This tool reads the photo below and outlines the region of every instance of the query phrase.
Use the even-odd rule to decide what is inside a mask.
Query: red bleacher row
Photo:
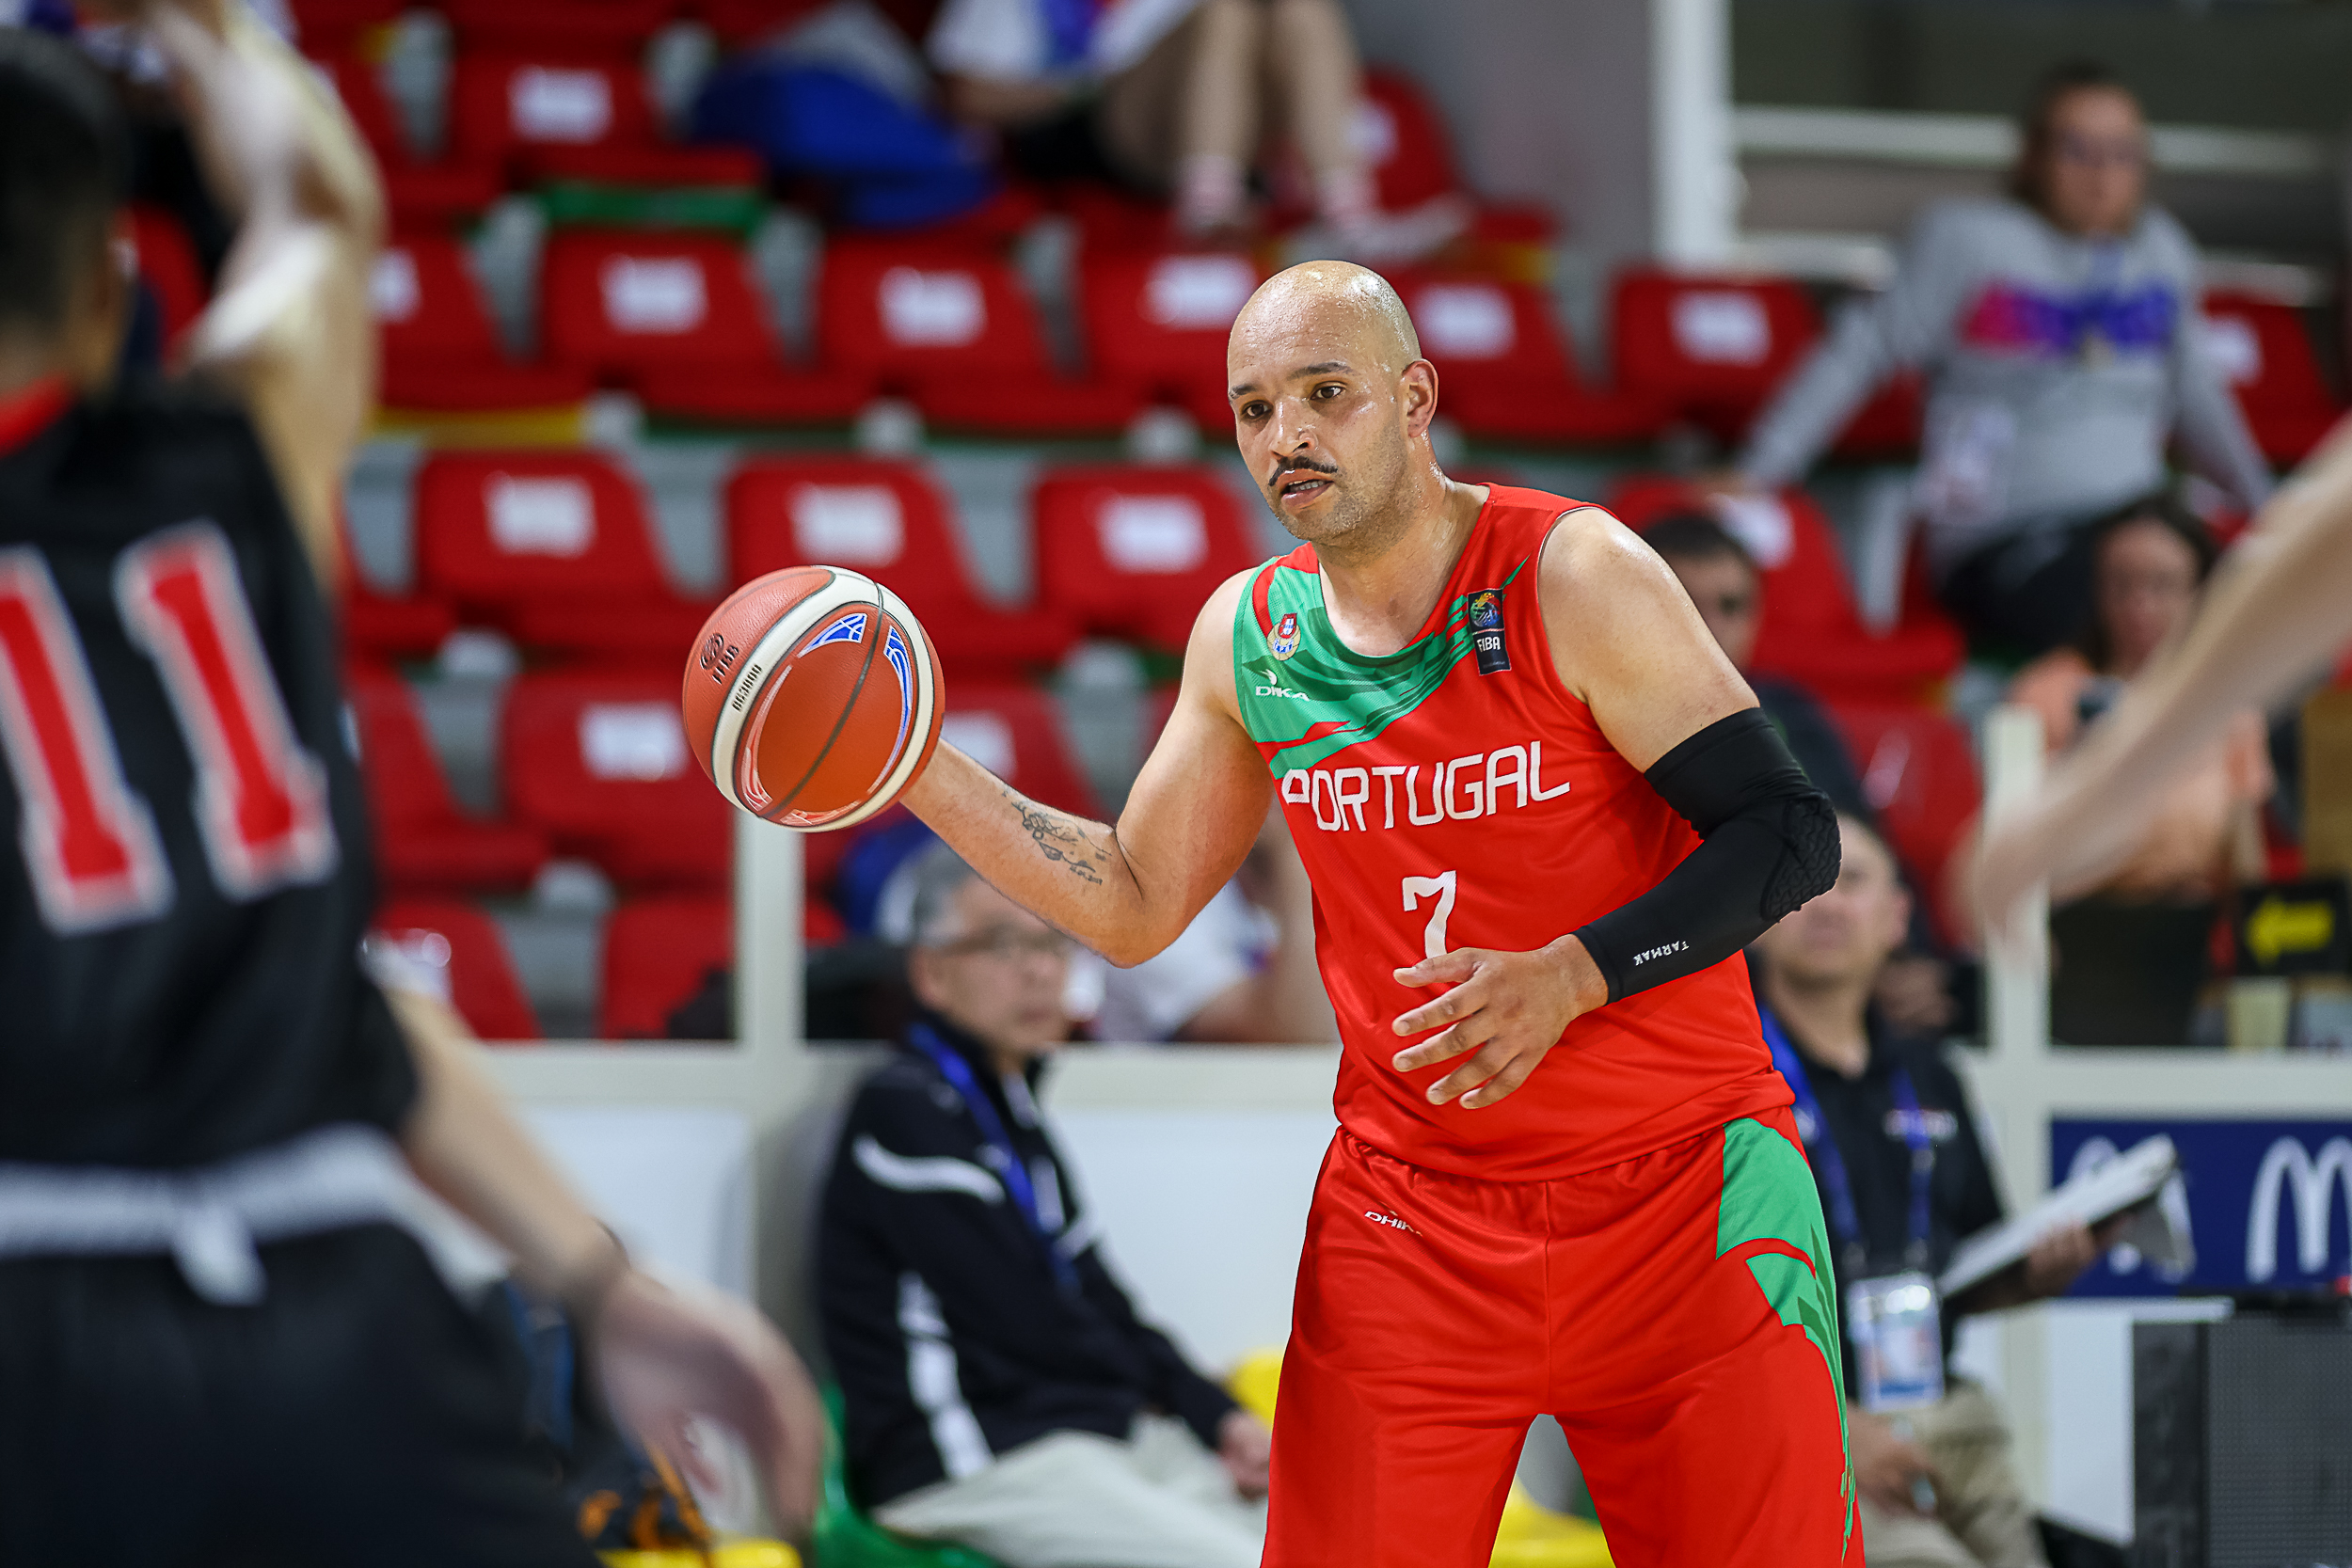
[[[1182,406],[1212,430],[1230,421],[1221,378],[1227,327],[1263,274],[1247,257],[1085,245],[1077,262],[1078,318],[1091,356],[1088,373],[1070,375],[1052,364],[1037,310],[1009,258],[964,242],[838,238],[825,250],[816,293],[816,360],[790,364],[778,349],[744,249],[723,235],[565,230],[548,243],[540,282],[542,362],[519,364],[501,356],[456,240],[429,234],[395,240],[379,261],[373,288],[385,343],[384,399],[389,406],[443,411],[560,404],[600,386],[631,389],[658,416],[730,424],[842,423],[879,393],[908,397],[940,426],[1010,436],[1116,431],[1153,402]],[[1596,387],[1581,376],[1547,293],[1527,282],[1409,271],[1391,274],[1442,378],[1442,410],[1471,436],[1504,442],[1612,445],[1646,441],[1683,420],[1734,440],[1823,331],[1813,295],[1793,280],[1630,270],[1613,288],[1613,386]],[[2275,302],[2218,293],[2206,299],[2207,332],[2265,451],[2280,462],[2300,458],[2339,414],[2298,311]],[[1855,415],[1838,443],[1847,456],[1896,454],[1915,445],[1920,404],[1915,380],[1895,381]]]
[[[604,1032],[648,1035],[697,985],[724,939],[730,816],[688,752],[676,708],[677,664],[707,608],[666,585],[645,501],[625,466],[601,452],[535,451],[436,453],[415,478],[417,592],[399,598],[356,589],[345,603],[353,705],[391,902],[384,918],[446,940],[460,1006],[493,1037],[534,1033],[491,923],[456,896],[519,891],[553,855],[589,859],[630,895],[608,938]],[[1236,492],[1205,467],[1083,465],[1046,469],[1030,497],[1038,602],[1009,609],[983,600],[963,559],[949,499],[917,463],[814,455],[747,459],[724,483],[723,511],[728,581],[814,560],[867,569],[903,594],[934,633],[949,674],[947,736],[1034,798],[1083,813],[1100,811],[1047,695],[1026,681],[1088,634],[1173,652],[1213,585],[1255,557]],[[1735,524],[1763,568],[1767,609],[1756,659],[1759,671],[1803,681],[1833,705],[1899,852],[1932,884],[1976,802],[1966,736],[1918,700],[1959,663],[1961,640],[1915,584],[1896,627],[1873,632],[1857,614],[1826,518],[1795,491],[1748,503]],[[509,818],[486,822],[460,812],[440,771],[414,694],[388,661],[430,651],[458,624],[499,628],[534,657],[505,694],[497,746]],[[1636,529],[1695,499],[1679,482],[1632,479],[1609,499]],[[820,890],[850,846],[841,837],[808,839],[808,885]],[[822,903],[810,903],[812,940],[839,934]],[[634,916],[642,899],[658,899],[668,920]]]

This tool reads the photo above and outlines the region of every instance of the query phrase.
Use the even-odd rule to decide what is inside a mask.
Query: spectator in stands
[[[1190,1043],[1284,1044],[1337,1041],[1336,1022],[1315,965],[1312,895],[1302,864],[1277,811],[1240,871],[1166,950],[1134,968],[1109,970],[1091,1032],[1105,1041],[1179,1041]]]
[[[2047,654],[2019,673],[2008,699],[2041,715],[2050,752],[2061,753],[2190,619],[2217,553],[2200,519],[2166,494],[2136,500],[2104,521],[2092,536],[2093,613],[2078,640]],[[2260,879],[2265,870],[2259,811],[2275,787],[2262,715],[2242,711],[2195,766],[2183,771],[2135,852],[2097,891],[2142,901],[2210,899],[2230,879]]]
[[[1749,682],[1764,710],[1783,735],[1794,758],[1838,810],[1867,814],[1859,775],[1846,743],[1819,702],[1800,685],[1754,673],[1751,665],[1762,615],[1762,586],[1759,571],[1745,546],[1715,518],[1698,510],[1669,514],[1650,524],[1641,535],[1673,570],[1727,657]]]
[[[818,1280],[826,1342],[846,1400],[845,1451],[851,1492],[882,1526],[913,1537],[968,1544],[1014,1568],[1049,1566],[1254,1568],[1262,1550],[1269,1433],[1188,1364],[1166,1336],[1143,1323],[1110,1273],[1033,1096],[1046,1058],[1070,1032],[1062,1002],[1071,949],[1068,940],[990,887],[943,845],[926,852],[917,871],[910,979],[924,1009],[900,1052],[860,1088],[843,1129],[821,1206]]]
[[[1758,997],[1774,1057],[1797,1096],[1796,1116],[1836,1247],[1841,1286],[1912,1269],[1941,1273],[1961,1240],[2001,1220],[2002,1207],[1962,1085],[1935,1041],[1892,1029],[1870,1005],[1879,971],[1904,935],[1911,904],[1889,849],[1861,818],[1841,814],[1842,863],[1837,884],[1779,923],[1756,943]],[[1941,1307],[1946,1389],[1940,1401],[1895,1415],[1870,1412],[1859,1403],[1859,1361],[1850,1339],[1841,1352],[1849,1391],[1851,1449],[1870,1568],[2044,1568],[2045,1560],[2013,1459],[2008,1422],[1987,1392],[1947,1368],[1959,1318],[2062,1293],[2095,1259],[2104,1241],[2079,1226],[2045,1236],[2022,1261]],[[1925,1234],[1915,1233],[1915,1180],[1926,1187]]]
[[[1179,230],[1197,239],[1239,238],[1249,225],[1249,177],[1272,129],[1295,144],[1312,180],[1314,205],[1341,250],[1366,261],[1407,259],[1435,247],[1458,231],[1467,214],[1444,204],[1393,215],[1379,212],[1371,172],[1350,135],[1360,95],[1357,55],[1346,18],[1337,0],[1108,0],[1108,4],[1063,4],[1051,0],[946,0],[928,37],[927,53],[946,81],[949,108],[962,119],[999,130],[1012,163],[1038,177],[1096,175],[1153,193],[1173,192]]]
[[[2090,534],[2097,519],[2164,481],[2166,445],[2176,435],[2194,464],[2250,509],[2266,498],[2271,478],[2200,331],[2199,263],[2192,241],[2169,214],[2145,204],[2149,138],[2135,98],[2102,69],[2075,63],[2047,75],[2026,115],[2010,198],[1941,201],[1920,217],[1892,284],[1880,295],[1850,304],[1826,340],[1758,418],[1739,465],[1739,483],[1771,489],[1796,480],[1877,386],[1899,370],[1919,369],[1929,380],[1922,464],[1915,495],[1939,596],[1984,650],[2031,657],[2075,633],[2090,597]]]

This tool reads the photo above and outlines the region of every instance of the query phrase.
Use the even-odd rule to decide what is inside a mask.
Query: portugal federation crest
[[[1300,641],[1296,613],[1291,612],[1284,614],[1276,625],[1269,639],[1269,647],[1274,658],[1287,661],[1297,650]]]

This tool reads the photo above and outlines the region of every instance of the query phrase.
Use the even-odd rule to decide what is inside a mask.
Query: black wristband
[[[1834,809],[1795,763],[1778,731],[1758,709],[1748,709],[1711,723],[1666,752],[1645,774],[1661,797],[1697,829],[1704,842],[1654,888],[1575,932],[1607,982],[1611,1001],[1705,970],[1738,952],[1778,919],[1834,884],[1838,867],[1838,832]]]

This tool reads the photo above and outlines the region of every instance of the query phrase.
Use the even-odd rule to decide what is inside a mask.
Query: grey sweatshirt
[[[2022,203],[1971,198],[1934,204],[1917,221],[1891,287],[1847,304],[1827,337],[1757,420],[1740,467],[1750,482],[1772,488],[1796,480],[1883,379],[1905,368],[1922,371],[1929,386],[1915,505],[1927,523],[1930,561],[1939,575],[1977,548],[2037,529],[2066,526],[2119,506],[2164,483],[2166,439],[2176,428],[2190,461],[2250,509],[2268,496],[2272,479],[2198,329],[2201,290],[2194,245],[2169,214],[2150,207],[2124,239],[2094,242],[2064,233]]]

